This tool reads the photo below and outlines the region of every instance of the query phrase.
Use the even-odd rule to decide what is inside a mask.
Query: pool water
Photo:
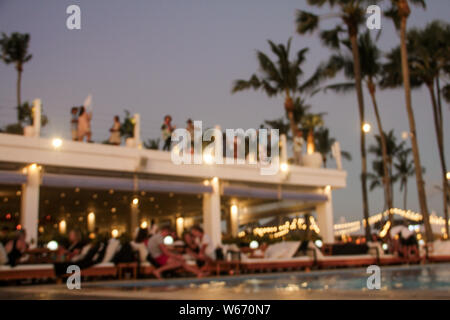
[[[146,280],[127,282],[113,282],[103,284],[95,288],[130,290],[147,290],[170,291],[180,289],[215,289],[224,288],[233,289],[250,293],[265,290],[297,291],[308,290],[367,290],[367,279],[373,273],[368,273],[366,268],[358,269],[342,269],[322,271],[302,272],[257,274],[228,277],[219,277],[199,279],[180,279]],[[381,267],[381,290],[426,290],[450,292],[450,264],[421,265],[386,267]]]

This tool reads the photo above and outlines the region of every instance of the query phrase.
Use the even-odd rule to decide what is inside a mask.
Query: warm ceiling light
[[[143,221],[140,226],[141,229],[146,229],[148,226],[148,222],[147,221]]]
[[[450,180],[450,171],[446,173],[446,176],[447,180]]]
[[[363,132],[368,133],[371,131],[371,125],[368,123],[364,123],[362,127]]]
[[[119,235],[119,231],[117,229],[113,229],[111,232],[111,234],[113,238],[117,238]]]
[[[138,198],[134,198],[132,201],[133,206],[134,205],[138,205],[139,203],[139,199]]]
[[[34,171],[35,170],[36,170],[38,166],[36,165],[38,164],[34,163],[30,165],[29,168]]]
[[[55,149],[57,149],[61,147],[63,142],[62,139],[58,138],[54,138],[52,141],[52,144]]]
[[[212,179],[213,183],[217,183],[218,181],[218,177],[215,177]]]

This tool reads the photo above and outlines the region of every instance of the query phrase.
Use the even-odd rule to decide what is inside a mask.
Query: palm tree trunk
[[[400,0],[399,10],[400,20],[401,58],[403,79],[405,92],[406,104],[411,136],[411,142],[415,167],[416,179],[419,202],[423,217],[425,228],[425,232],[427,241],[433,241],[433,237],[430,223],[423,177],[418,144],[417,139],[414,112],[412,108],[411,97],[410,76],[409,72],[407,48],[407,42],[406,31],[407,19],[410,13],[408,4],[406,0]]]
[[[354,70],[356,91],[357,95],[358,105],[360,120],[360,130],[359,128],[360,136],[361,168],[362,199],[363,201],[363,213],[365,221],[365,233],[366,239],[371,239],[371,233],[370,226],[368,222],[369,216],[369,209],[367,189],[367,165],[365,141],[365,134],[362,129],[365,120],[364,115],[364,102],[362,88],[362,79],[361,74],[360,59],[357,41],[357,28],[351,25],[348,25],[349,29],[349,37],[351,41],[352,51],[354,63]]]
[[[388,168],[389,164],[388,159],[386,138],[383,129],[378,107],[375,95],[376,89],[372,79],[369,77],[368,86],[368,90],[369,90],[373,105],[377,123],[379,129],[381,145],[382,153],[383,165],[384,177],[383,182],[385,191],[387,208],[389,209],[393,208],[393,206],[390,176]],[[392,225],[392,216],[393,215],[389,214],[389,220]]]
[[[289,90],[286,90],[285,95],[286,93],[285,104],[285,109],[286,109],[289,120],[291,132],[292,134],[292,138],[295,138],[297,135],[297,123],[295,122],[293,109],[294,109],[293,101],[291,96]],[[293,150],[294,154],[294,159],[296,162],[298,157],[297,157],[295,153],[295,150]]]
[[[443,129],[441,126],[441,122],[439,114],[438,105],[435,94],[434,87],[434,83],[428,83],[427,87],[429,91],[432,103],[433,114],[434,120],[434,124],[438,147],[441,166],[443,182],[443,206],[445,221],[445,231],[447,235],[449,234],[448,221],[448,196],[447,198],[448,190],[448,184],[446,176],[447,171],[446,166],[444,150],[443,137]]]
[[[407,210],[407,183],[408,183],[406,178],[404,181],[404,210]]]
[[[22,69],[19,65],[17,68],[18,73],[17,82],[17,106],[20,107],[21,105],[21,81]]]

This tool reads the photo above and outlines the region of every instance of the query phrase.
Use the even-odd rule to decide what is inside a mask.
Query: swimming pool
[[[158,291],[171,291],[179,289],[207,289],[212,290],[221,288],[236,291],[250,293],[270,290],[275,291],[284,291],[289,292],[307,290],[356,290],[367,291],[367,280],[370,275],[364,267],[359,269],[343,269],[307,272],[277,273],[243,275],[230,277],[195,279],[176,279],[112,282],[92,286],[92,288],[103,288],[139,291],[143,290]],[[386,267],[381,267],[381,290],[418,290],[450,292],[450,264],[432,264],[428,265],[421,265]]]

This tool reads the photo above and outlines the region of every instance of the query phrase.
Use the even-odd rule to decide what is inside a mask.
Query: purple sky
[[[188,117],[204,121],[205,127],[220,124],[222,128],[256,128],[266,119],[279,118],[283,113],[283,97],[269,99],[260,92],[246,92],[230,95],[232,80],[249,77],[256,69],[255,49],[269,51],[266,39],[280,43],[293,36],[293,49],[311,48],[304,68],[307,76],[331,53],[313,36],[301,36],[295,33],[295,9],[309,9],[304,0],[250,0],[246,1],[168,0],[121,0],[72,1],[54,0],[0,0],[0,32],[26,32],[31,34],[30,51],[34,58],[24,66],[22,100],[42,99],[45,113],[49,116],[50,123],[44,130],[44,135],[69,137],[69,107],[82,104],[88,93],[92,93],[94,102],[93,139],[99,141],[106,139],[115,114],[122,116],[124,108],[141,114],[143,139],[160,137],[160,127],[164,114],[171,113],[178,127],[184,126]],[[334,192],[335,221],[345,216],[348,221],[361,217],[359,141],[359,123],[355,95],[338,96],[332,93],[320,94],[309,100],[315,112],[327,112],[325,120],[332,133],[341,143],[342,149],[352,152],[353,162],[343,162],[348,171],[348,188]],[[413,96],[422,161],[427,170],[425,175],[430,209],[442,213],[441,194],[432,187],[440,182],[440,171],[429,97],[425,90],[416,90]],[[385,130],[394,128],[399,140],[403,131],[408,130],[403,90],[391,90],[378,93],[379,105]],[[16,71],[13,66],[0,63],[0,126],[14,121]],[[422,26],[436,18],[448,22],[449,0],[430,0],[426,11],[414,9],[409,25]],[[82,30],[66,30],[66,7],[71,4],[79,4],[82,12]],[[382,19],[383,33],[379,43],[385,51],[398,44],[398,37],[390,21]],[[377,213],[383,208],[382,191],[378,190],[370,193],[370,213]],[[415,177],[409,181],[409,208],[418,210]],[[375,125],[372,107],[367,95],[365,99],[367,120]],[[402,207],[402,196],[395,185],[395,205]],[[446,104],[444,124],[450,122],[449,110]],[[446,139],[446,158],[450,158],[450,144]],[[374,143],[373,133],[368,136],[368,144]]]

